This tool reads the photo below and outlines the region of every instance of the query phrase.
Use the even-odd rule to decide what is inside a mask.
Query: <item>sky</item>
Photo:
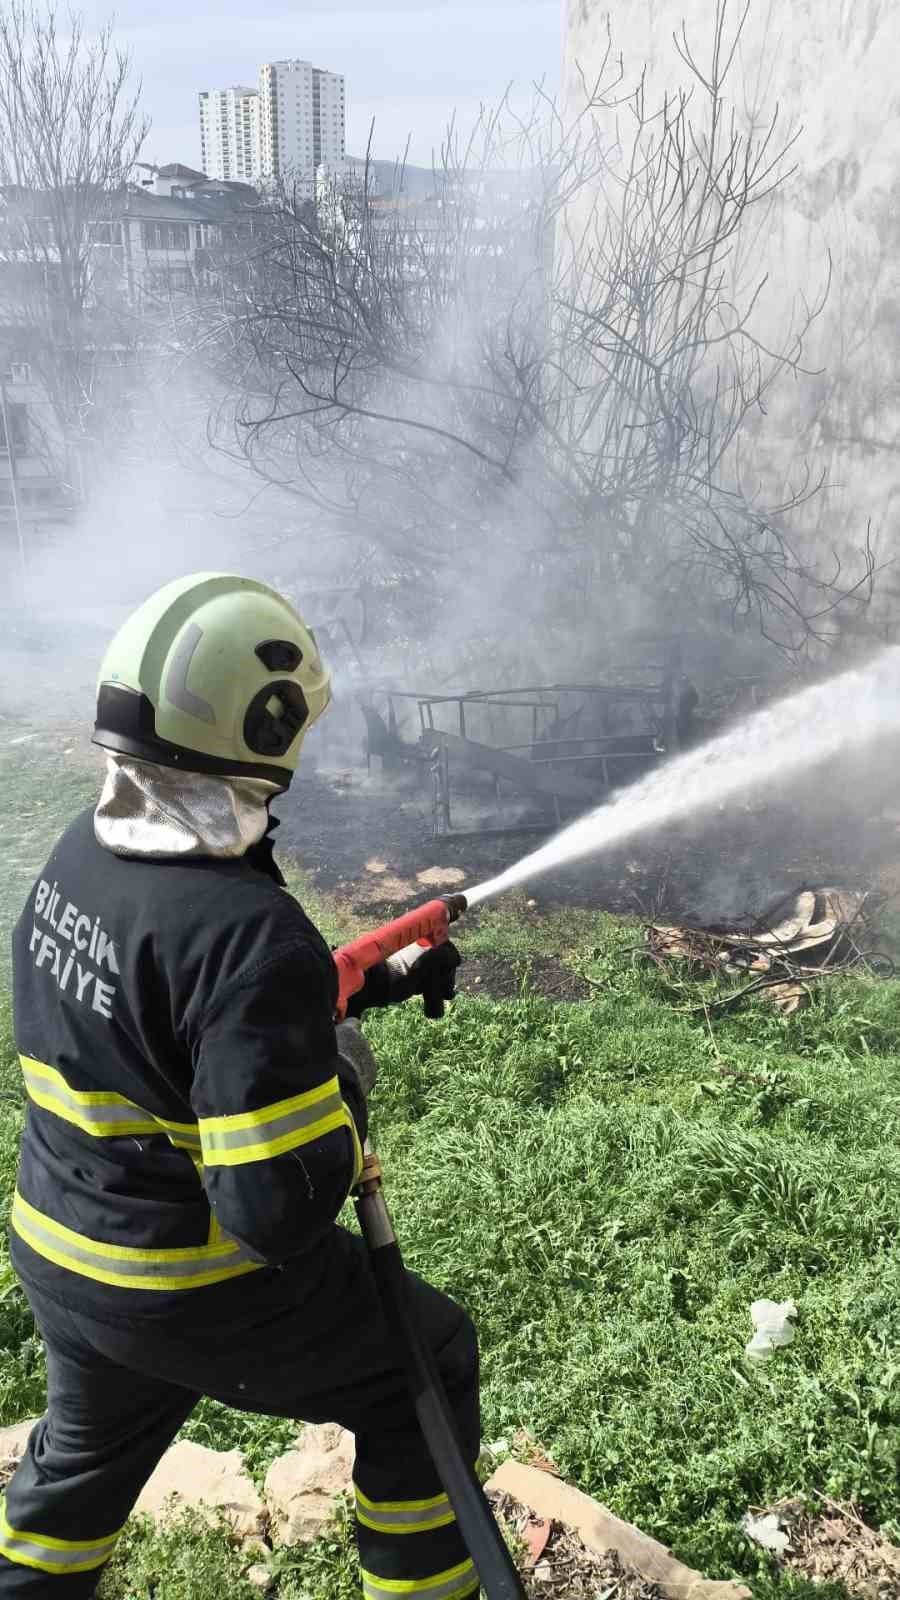
[[[142,80],[144,109],[153,124],[144,157],[160,164],[176,160],[198,167],[200,158],[198,94],[201,89],[256,83],[260,63],[295,56],[346,76],[348,95],[348,154],[364,155],[370,125],[375,119],[375,154],[382,159],[394,160],[410,139],[410,162],[429,166],[452,114],[464,128],[473,122],[482,103],[495,104],[511,82],[525,89],[538,79],[555,93],[560,75],[562,0],[328,0],[199,0],[79,0],[89,26],[98,26],[114,12],[116,40],[130,51],[135,75]]]

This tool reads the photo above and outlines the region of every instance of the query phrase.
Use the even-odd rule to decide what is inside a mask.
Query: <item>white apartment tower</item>
[[[309,62],[301,60],[286,60],[265,64],[259,71],[259,151],[260,175],[264,180],[285,177],[314,188],[318,168],[335,169],[342,165],[345,158],[345,81],[343,76],[316,68]]]
[[[228,88],[200,92],[201,151],[201,169],[212,179],[255,183],[260,176],[259,99],[257,89],[236,86]]]

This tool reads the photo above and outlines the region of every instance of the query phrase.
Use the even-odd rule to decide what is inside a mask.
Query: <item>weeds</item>
[[[99,1587],[97,1600],[220,1600],[225,1593],[233,1600],[255,1600],[259,1592],[242,1575],[246,1562],[230,1540],[226,1526],[208,1527],[198,1513],[187,1511],[159,1529],[147,1518],[137,1518],[128,1523]]]

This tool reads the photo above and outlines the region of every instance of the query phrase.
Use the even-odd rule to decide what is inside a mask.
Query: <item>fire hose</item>
[[[526,1600],[524,1588],[474,1468],[465,1455],[432,1353],[420,1330],[408,1288],[407,1272],[382,1191],[382,1169],[378,1158],[367,1141],[362,1172],[354,1190],[355,1208],[389,1326],[395,1339],[422,1433],[487,1600]],[[467,909],[466,897],[460,894],[436,899],[335,951],[339,987],[337,1015],[344,1018],[349,1000],[364,985],[366,971],[414,943],[433,948],[448,941],[450,925]],[[443,1015],[443,994],[424,994],[425,1014],[436,1019]]]

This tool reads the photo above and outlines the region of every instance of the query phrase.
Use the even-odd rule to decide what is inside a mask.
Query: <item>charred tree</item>
[[[774,346],[757,332],[757,309],[768,288],[746,245],[789,175],[792,139],[780,137],[778,115],[745,133],[727,109],[726,90],[746,11],[728,35],[726,0],[719,0],[709,61],[701,64],[684,35],[679,42],[694,88],[650,106],[644,81],[629,91],[613,48],[574,121],[540,95],[532,116],[514,123],[508,103],[464,141],[452,129],[427,196],[413,204],[400,169],[392,193],[379,193],[368,161],[356,181],[321,196],[315,210],[284,192],[265,243],[224,286],[220,306],[203,314],[202,347],[214,351],[231,397],[218,418],[218,438],[317,509],[326,538],[396,596],[410,595],[409,631],[432,601],[469,590],[495,599],[491,628],[512,617],[560,648],[575,623],[601,652],[603,638],[627,621],[748,630],[795,656],[829,640],[836,614],[866,602],[875,566],[864,530],[854,572],[805,542],[796,519],[823,479],[801,465],[789,495],[767,498],[761,441],[770,394],[787,378],[805,380],[804,345],[827,290],[797,313]]]
[[[102,303],[111,234],[122,196],[149,127],[139,112],[138,95],[129,89],[129,58],[114,47],[110,27],[91,37],[81,16],[66,14],[64,28],[52,3],[45,10],[14,0],[0,13],[0,310],[8,344],[27,360],[45,397],[43,434],[46,451],[78,452],[82,441],[96,435],[105,415],[98,386],[118,360],[129,337],[124,324],[111,320]]]

